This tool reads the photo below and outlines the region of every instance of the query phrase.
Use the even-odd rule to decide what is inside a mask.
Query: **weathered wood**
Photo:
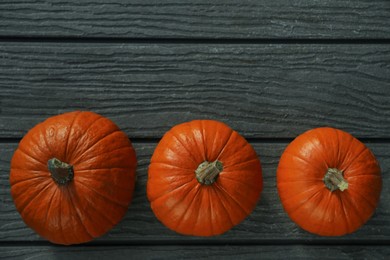
[[[171,246],[163,246],[95,246],[81,247],[35,246],[0,247],[0,259],[62,259],[66,260],[70,258],[75,260],[80,259],[164,259],[268,259],[368,259],[388,259],[390,252],[390,247],[386,246],[325,246],[317,245],[313,246],[299,245],[282,245],[276,246],[272,245],[238,246],[227,245],[217,246],[187,246],[183,245]]]
[[[327,125],[343,129],[358,137],[390,138],[390,45],[336,45],[286,45],[280,44],[262,45],[142,44],[99,44],[81,43],[77,44],[51,43],[1,43],[0,48],[0,86],[1,92],[0,137],[22,137],[32,126],[51,115],[75,109],[92,110],[111,118],[132,138],[158,138],[175,124],[193,119],[206,118],[224,121],[246,137],[261,138],[291,138],[311,128]]]
[[[287,143],[253,143],[254,147],[261,159],[264,179],[264,188],[260,202],[252,214],[240,224],[221,236],[209,238],[182,236],[170,231],[157,220],[150,208],[146,195],[147,169],[151,155],[156,145],[152,143],[135,143],[139,165],[137,172],[138,176],[134,200],[125,217],[116,227],[103,237],[96,240],[97,243],[125,241],[132,243],[160,243],[165,240],[173,243],[194,242],[211,243],[221,242],[228,243],[276,243],[280,241],[293,241],[303,243],[317,242],[348,243],[363,242],[371,240],[379,243],[390,242],[390,151],[387,144],[368,144],[380,162],[383,175],[383,187],[380,204],[376,212],[366,225],[353,234],[341,237],[330,238],[315,236],[304,231],[294,224],[283,210],[277,194],[275,175],[279,158]],[[9,191],[8,175],[9,171],[9,163],[16,144],[1,143],[0,149],[0,241],[34,241],[41,240],[34,232],[23,223],[13,204]]]
[[[35,36],[111,37],[148,38],[298,38],[390,38],[390,9],[387,0],[331,0],[317,1],[307,0],[291,2],[282,0],[267,1],[253,0],[246,1],[228,0],[216,0],[211,3],[205,0],[188,1],[172,0],[168,1],[140,0],[133,1],[119,0],[98,0],[90,1],[68,0],[42,1],[38,0],[9,0],[0,2],[0,35]]]

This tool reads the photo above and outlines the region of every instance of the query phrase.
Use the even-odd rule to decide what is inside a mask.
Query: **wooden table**
[[[390,259],[390,3],[386,0],[304,0],[300,1],[226,0],[171,0],[165,1],[143,0],[5,0],[0,3],[0,258],[57,259],[78,259],[221,258],[225,259],[266,258],[332,258],[336,259],[363,258]],[[10,160],[19,141],[30,128],[47,117],[70,110],[91,110],[110,118],[122,128],[134,143],[139,163],[135,197],[124,219],[106,235],[86,245],[66,247],[53,245],[43,240],[23,223],[12,202],[8,181]],[[261,200],[252,214],[240,224],[221,236],[209,238],[181,236],[163,226],[153,215],[146,197],[147,168],[152,153],[163,133],[176,124],[198,118],[221,120],[246,137],[255,148],[262,161],[265,185]],[[368,145],[379,159],[383,176],[383,187],[380,204],[372,219],[357,232],[347,236],[331,238],[312,235],[297,227],[283,211],[276,190],[275,173],[279,158],[287,144],[300,133],[319,126],[332,126],[349,132]]]

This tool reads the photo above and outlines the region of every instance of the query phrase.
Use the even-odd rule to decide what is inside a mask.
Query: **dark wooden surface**
[[[315,259],[319,258],[340,259],[388,259],[390,251],[390,2],[386,0],[326,1],[202,1],[191,1],[53,0],[0,1],[0,258],[37,259],[161,259],[184,258],[277,259],[294,258]],[[76,109],[94,111],[110,118],[124,130],[134,143],[139,163],[135,197],[124,219],[106,235],[88,244],[68,247],[55,246],[43,240],[24,224],[10,198],[8,181],[10,160],[19,141],[29,129],[49,116]],[[147,166],[159,138],[175,124],[198,118],[216,119],[227,123],[249,140],[261,158],[264,175],[264,188],[261,199],[253,213],[240,224],[221,236],[209,238],[182,236],[167,229],[154,217],[146,197]],[[287,144],[297,135],[311,128],[325,125],[340,128],[353,134],[369,146],[377,157],[382,168],[383,186],[380,203],[372,219],[358,231],[347,236],[332,238],[312,235],[297,227],[283,211],[276,190],[275,174],[279,158]]]
[[[108,256],[112,259],[183,259],[230,259],[234,260],[239,259],[315,259],[324,258],[337,260],[352,259],[384,259],[384,256],[390,255],[390,247],[374,246],[324,246],[316,245],[312,246],[300,245],[291,245],[275,246],[271,245],[259,246],[247,246],[243,245],[239,246],[222,245],[212,246],[199,246],[177,245],[175,246],[165,245],[163,246],[112,246],[108,247],[96,246],[85,247],[81,246],[69,248],[44,246],[6,247],[7,251],[0,257],[0,259],[7,259],[15,257],[33,259],[62,259],[66,260],[71,259],[77,260],[90,259],[100,259],[104,256]]]
[[[174,124],[198,118],[210,118],[222,120],[248,138],[292,138],[310,128],[326,125],[342,128],[361,138],[390,138],[390,63],[390,47],[386,44],[186,44],[65,43],[0,43],[0,86],[2,90],[2,113],[0,117],[0,136],[19,138],[36,123],[52,115],[73,109],[86,109],[95,111],[111,118],[132,138],[158,138]]]
[[[1,15],[0,35],[10,36],[51,36],[137,38],[242,38],[248,39],[259,38],[373,38],[390,38],[390,3],[386,0],[314,0],[304,0],[298,1],[276,0],[271,1],[247,0],[243,1],[231,0],[169,0],[165,1],[149,0],[135,0],[131,1],[123,0],[54,0],[50,1],[38,0],[2,0],[0,4]]]

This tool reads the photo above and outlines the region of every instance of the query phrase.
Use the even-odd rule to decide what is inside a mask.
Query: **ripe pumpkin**
[[[241,136],[226,125],[220,122],[211,120],[197,120],[175,126],[165,134],[154,151],[148,171],[147,194],[152,209],[157,218],[169,228],[181,234],[200,236],[210,236],[222,234],[240,222],[251,213],[260,197],[263,185],[262,180],[262,174],[260,161],[251,145]]]
[[[127,211],[132,198],[135,181],[136,159],[135,152],[127,136],[110,120],[92,112],[84,112],[76,111],[54,116],[37,125],[28,132],[21,141],[12,158],[10,174],[11,193],[16,207],[26,224],[43,237],[54,243],[67,245],[81,243],[89,241],[104,234],[120,221]]]
[[[277,171],[277,186],[279,195],[284,208],[290,218],[306,231],[323,236],[339,236],[356,231],[360,227],[371,217],[379,201],[382,184],[379,165],[373,154],[365,145],[348,133],[337,129],[325,127],[310,130],[299,136],[287,146],[280,160]]]

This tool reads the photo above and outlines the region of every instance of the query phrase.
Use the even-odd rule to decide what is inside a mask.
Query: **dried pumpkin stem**
[[[53,159],[48,160],[48,168],[51,174],[51,176],[58,184],[63,185],[71,181],[72,180],[74,175],[73,166],[64,162],[63,162],[56,158],[51,158]]]
[[[324,182],[327,188],[332,192],[339,189],[341,191],[348,189],[348,184],[347,180],[345,180],[343,176],[343,172],[335,168],[328,168],[327,172],[324,177]]]
[[[219,174],[223,169],[223,163],[217,160],[213,162],[211,162],[205,161],[199,165],[195,172],[196,177],[199,183],[207,185],[210,185],[215,182],[215,181]]]

